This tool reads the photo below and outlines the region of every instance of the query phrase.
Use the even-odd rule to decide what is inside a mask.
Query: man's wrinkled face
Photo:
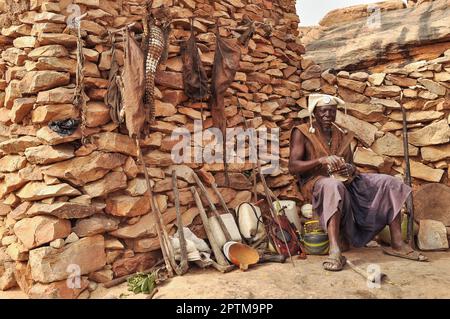
[[[316,120],[321,127],[330,127],[332,124],[336,119],[336,117],[337,107],[332,105],[328,105],[324,106],[317,106],[314,111],[314,113]]]

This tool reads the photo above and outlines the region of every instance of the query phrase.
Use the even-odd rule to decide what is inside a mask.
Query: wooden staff
[[[400,103],[402,112],[403,130],[403,143],[404,149],[405,171],[405,182],[408,186],[412,186],[410,166],[409,151],[408,133],[407,126],[406,111],[404,107],[402,102],[403,98],[403,91],[401,92]],[[410,241],[410,245],[413,249],[415,248],[413,227],[414,223],[414,207],[412,191],[407,198],[406,202],[406,206],[408,213],[407,236],[409,243]]]
[[[201,191],[201,192],[205,197],[211,209],[211,210],[217,219],[218,222],[225,236],[227,242],[232,240],[232,238],[221,217],[216,208],[207,191],[205,187],[195,172],[192,175],[194,178]]]
[[[192,185],[191,189],[194,199],[199,210],[202,221],[213,252],[218,264],[222,266],[228,266],[229,264],[226,259],[222,252],[221,247],[217,243],[210,227],[208,218],[204,209],[202,202],[198,193],[196,189]]]
[[[175,268],[175,270],[178,275],[182,275],[187,272],[189,267],[188,262],[187,250],[183,227],[180,210],[179,192],[177,184],[177,177],[176,170],[172,170],[172,181],[173,185],[174,197],[177,221],[178,233],[180,245],[180,249],[181,259],[180,265]]]
[[[263,185],[266,198],[267,202],[269,206],[269,210],[272,216],[272,217],[276,222],[279,228],[283,238],[283,241],[287,249],[288,254],[293,266],[295,267],[293,260],[287,241],[284,230],[282,229],[281,224],[279,220],[278,214],[275,210],[273,206],[272,196],[278,201],[274,194],[272,193],[268,187],[263,173],[262,172],[261,165],[258,158],[257,163],[258,171]]]
[[[281,226],[278,216],[273,207],[272,196],[277,200],[275,195],[271,192],[267,185],[265,178],[262,172],[261,165],[259,160],[258,153],[256,157],[257,164],[252,166],[254,178],[254,192],[255,200],[257,200],[256,174],[256,170],[260,177],[262,182],[267,203],[269,206],[269,210],[273,218],[276,222],[280,230],[291,261],[293,266],[295,267],[292,256],[290,252],[286,237],[284,232]],[[242,106],[240,104],[238,98],[238,103],[245,127],[248,131],[249,126],[243,112]]]
[[[219,190],[218,189],[217,184],[213,182],[211,185],[217,197],[218,197],[221,204],[221,205],[227,214],[231,214],[235,220],[236,222],[237,220],[237,216],[228,209],[226,202],[223,197]]]
[[[141,149],[138,138],[136,138],[136,143],[138,151],[139,160],[140,160],[144,168],[144,174],[147,185],[147,191],[150,197],[150,203],[152,212],[156,215],[156,227],[157,233],[159,240],[163,257],[169,277],[173,277],[173,269],[172,265],[170,261],[172,255],[169,249],[169,244],[170,244],[166,229],[165,229],[161,214],[159,207],[154,198],[153,194],[151,190],[152,189],[146,166]]]
[[[253,190],[254,203],[258,202],[257,187],[257,177],[256,166],[254,162],[252,162],[252,175],[253,183],[252,192]],[[249,126],[246,119],[244,115],[242,106],[239,101],[239,98],[237,98],[237,101],[240,112],[243,119],[244,125],[247,131],[248,129],[249,131]],[[252,138],[256,140],[256,136],[253,136],[253,132],[251,132],[250,138]],[[258,159],[258,155],[257,152],[258,152],[256,149],[256,156]],[[251,149],[250,147],[250,158],[251,156]]]

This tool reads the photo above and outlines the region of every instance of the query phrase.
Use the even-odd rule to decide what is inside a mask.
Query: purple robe
[[[362,173],[356,175],[354,180],[350,184],[346,185],[336,179],[327,177],[321,178],[314,184],[312,203],[315,214],[319,216],[321,226],[326,230],[330,218],[339,210],[341,213],[341,232],[355,248],[364,246],[376,236],[385,226],[390,224],[400,212],[400,211],[411,191],[411,188],[396,178],[389,175],[381,174],[370,174]]]

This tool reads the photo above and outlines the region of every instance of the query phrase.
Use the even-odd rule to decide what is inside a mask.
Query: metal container
[[[322,232],[314,232],[312,233],[307,233],[303,235],[303,239],[304,247],[306,251],[307,254],[314,255],[323,255],[328,254],[329,250],[329,241],[328,236],[326,233]]]

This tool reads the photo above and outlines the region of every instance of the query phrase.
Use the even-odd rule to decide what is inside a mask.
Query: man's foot
[[[338,271],[342,270],[346,263],[346,257],[342,256],[340,252],[336,253],[331,253],[328,257],[323,263],[323,267],[325,270],[332,271]]]
[[[420,261],[425,262],[423,261],[428,261],[428,258],[420,253],[412,249],[412,248],[405,244],[404,244],[397,248],[391,247],[389,247],[383,248],[383,252],[388,255],[411,260]]]

